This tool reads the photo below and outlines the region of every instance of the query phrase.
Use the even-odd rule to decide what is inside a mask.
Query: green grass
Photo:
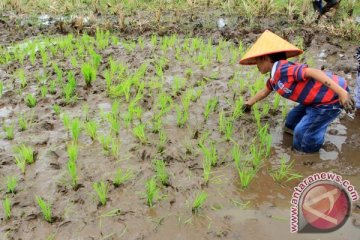
[[[50,223],[53,221],[52,212],[51,204],[47,202],[43,199],[40,197],[36,196],[36,201],[38,205],[39,206],[45,220]]]
[[[206,192],[202,191],[195,197],[195,198],[192,205],[192,212],[194,213],[198,213],[201,208],[203,208],[203,206],[208,196]]]
[[[99,201],[101,205],[105,205],[107,201],[107,196],[109,188],[109,185],[103,181],[99,182],[97,182],[93,184],[93,188],[95,191],[97,195]]]

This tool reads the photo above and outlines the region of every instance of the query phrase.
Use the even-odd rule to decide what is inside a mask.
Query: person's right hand
[[[242,107],[242,112],[249,113],[251,110],[251,105],[247,104],[244,104]]]

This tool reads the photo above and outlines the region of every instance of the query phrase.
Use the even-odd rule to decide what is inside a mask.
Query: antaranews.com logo
[[[323,233],[335,231],[344,225],[350,214],[351,210],[351,202],[359,199],[358,193],[348,180],[344,180],[340,175],[330,172],[324,172],[320,173],[316,173],[307,177],[295,187],[292,195],[291,204],[290,229],[291,233]]]

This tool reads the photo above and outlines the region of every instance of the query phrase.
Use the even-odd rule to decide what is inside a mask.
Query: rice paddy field
[[[351,215],[343,227],[333,233],[323,234],[290,234],[290,202],[294,187],[305,177],[318,172],[329,171],[342,175],[359,191],[360,183],[360,117],[343,114],[328,129],[324,146],[319,153],[304,155],[291,151],[292,137],[283,132],[284,119],[294,104],[274,94],[254,106],[250,114],[242,111],[243,103],[264,86],[267,77],[260,74],[256,67],[245,67],[238,64],[241,57],[263,31],[269,29],[306,51],[296,61],[305,62],[312,67],[333,71],[346,78],[352,90],[355,83],[357,65],[353,56],[360,39],[360,9],[358,1],[341,1],[340,6],[318,20],[312,9],[311,1],[198,1],[194,0],[182,1],[25,1],[0,1],[0,201],[0,239],[358,239],[360,232],[360,202],[353,202]]]

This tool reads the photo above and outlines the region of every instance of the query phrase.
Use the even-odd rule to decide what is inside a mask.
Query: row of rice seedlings
[[[26,164],[30,164],[34,163],[35,159],[35,154],[33,150],[30,146],[26,146],[23,144],[20,145],[15,147],[14,150],[13,150],[16,155],[15,158],[15,162],[17,166],[18,166],[22,173],[25,173],[26,168]]]
[[[283,180],[289,181],[294,179],[303,178],[301,177],[303,176],[298,173],[294,172],[293,167],[294,161],[290,162],[287,162],[284,156],[280,160],[280,165],[278,168],[271,171],[270,174],[275,181],[280,182],[285,181]]]
[[[102,182],[95,182],[93,185],[93,189],[94,189],[96,193],[100,204],[104,206],[105,205],[107,201],[107,197],[109,189],[109,184],[104,182],[105,181],[100,181]]]
[[[51,204],[47,202],[42,198],[38,196],[36,196],[36,201],[38,205],[39,206],[45,220],[50,223],[53,221],[52,210]]]

